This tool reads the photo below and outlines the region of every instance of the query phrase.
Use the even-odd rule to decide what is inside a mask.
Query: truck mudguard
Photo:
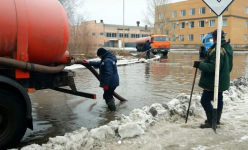
[[[4,76],[0,75],[0,85],[3,84],[9,85],[9,86],[17,91],[21,95],[23,100],[24,100],[26,108],[26,116],[28,124],[27,123],[28,127],[29,128],[33,130],[32,115],[32,108],[30,99],[28,94],[26,90],[26,89],[23,88],[20,84],[13,80]]]

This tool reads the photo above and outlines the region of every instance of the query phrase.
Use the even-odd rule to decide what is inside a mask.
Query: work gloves
[[[202,61],[194,61],[194,63],[193,67],[195,68],[199,68],[199,66]]]
[[[85,60],[81,61],[84,63],[82,64],[89,64],[89,61]]]
[[[108,90],[108,86],[104,86],[106,85],[102,86],[103,90],[106,91]]]

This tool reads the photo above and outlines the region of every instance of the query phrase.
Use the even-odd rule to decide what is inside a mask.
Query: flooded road
[[[115,90],[118,94],[126,98],[129,102],[121,103],[116,99],[117,109],[116,113],[108,111],[106,104],[102,97],[103,91],[99,86],[98,80],[93,76],[89,70],[85,69],[81,69],[75,70],[76,74],[75,80],[77,88],[80,91],[97,94],[97,99],[95,100],[79,97],[50,90],[43,90],[29,95],[32,101],[33,110],[34,130],[32,131],[28,129],[22,141],[18,147],[20,148],[33,143],[41,144],[48,141],[48,138],[58,136],[75,130],[81,127],[85,127],[89,129],[103,125],[115,119],[118,119],[122,114],[127,115],[135,108],[141,108],[144,106],[149,106],[154,103],[167,103],[177,95],[180,93],[190,94],[195,70],[196,69],[192,67],[195,60],[199,60],[198,53],[179,52],[181,53],[170,52],[167,57],[163,57],[157,61],[152,61],[148,63],[138,63],[125,66],[119,66],[118,70],[120,78],[120,86]],[[243,76],[248,77],[248,54],[235,54],[233,70],[231,73],[231,80]],[[203,90],[197,86],[201,72],[198,71],[195,86],[194,93],[198,93]]]

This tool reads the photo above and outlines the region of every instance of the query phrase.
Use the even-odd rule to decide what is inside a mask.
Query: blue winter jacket
[[[151,48],[150,43],[151,42],[146,42],[145,45],[145,50],[149,50]]]
[[[116,66],[117,60],[117,59],[115,55],[109,51],[107,51],[103,56],[101,61],[89,61],[89,65],[92,66],[99,68],[100,78],[100,87],[104,86],[108,86],[110,88],[117,88],[115,87],[119,86],[119,77],[117,69],[117,64]]]

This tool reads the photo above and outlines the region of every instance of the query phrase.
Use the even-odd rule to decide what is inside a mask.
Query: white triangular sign
[[[224,11],[234,0],[203,0],[204,4],[205,2],[207,6],[208,5],[209,8],[218,16],[220,16]]]

